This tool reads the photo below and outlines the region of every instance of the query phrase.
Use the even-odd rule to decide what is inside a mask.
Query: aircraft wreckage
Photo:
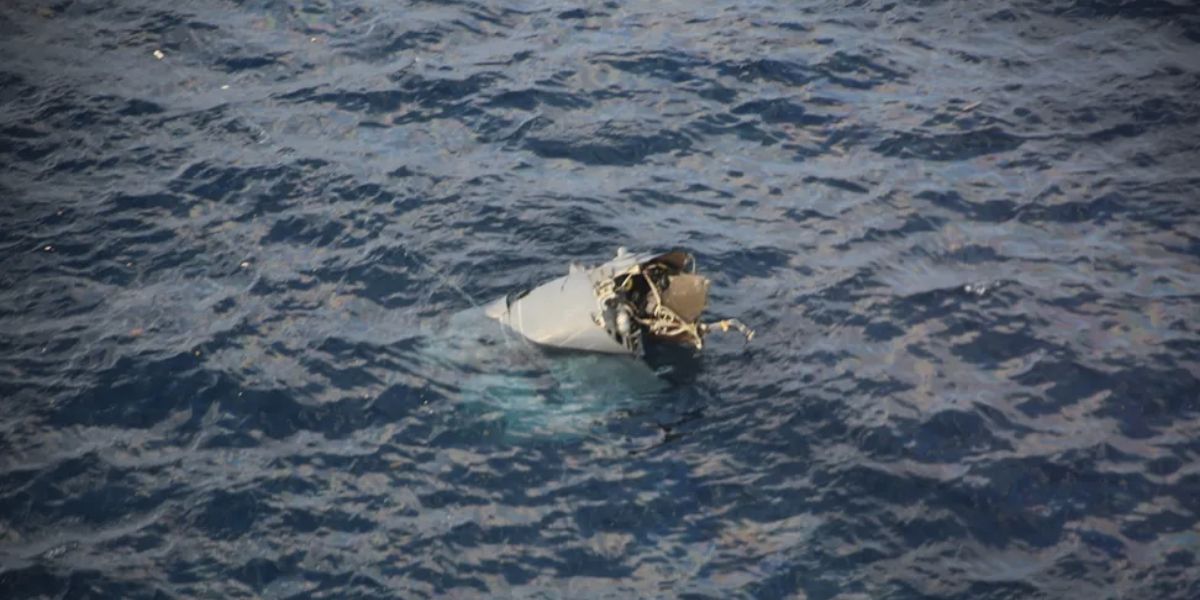
[[[572,265],[566,275],[527,290],[506,295],[486,306],[485,313],[539,346],[644,357],[648,346],[667,344],[702,349],[706,334],[713,330],[740,330],[750,341],[755,333],[734,318],[705,324],[699,320],[706,306],[710,280],[696,272],[694,256],[684,251],[632,254],[620,248],[613,260],[592,268]]]

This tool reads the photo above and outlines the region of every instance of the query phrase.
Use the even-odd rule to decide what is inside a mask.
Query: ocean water
[[[7,0],[0,12],[0,598],[413,598],[1200,599],[1200,6],[1184,0],[656,2],[76,1]],[[602,263],[617,249],[689,248],[713,280],[710,317],[739,317],[759,332],[752,342],[717,335],[678,377],[621,359],[541,352],[478,315],[480,303],[564,273],[569,262]]]

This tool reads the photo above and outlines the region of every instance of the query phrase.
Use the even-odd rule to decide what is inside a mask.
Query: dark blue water
[[[0,598],[398,598],[453,597],[628,598],[1200,598],[1200,8],[1186,0],[1007,2],[454,2],[9,0],[0,13]],[[752,344],[715,336],[685,377],[643,380],[629,365],[590,357],[545,355],[489,328],[472,306],[611,255],[617,248],[690,248],[715,282],[710,317],[739,316],[759,331]]]

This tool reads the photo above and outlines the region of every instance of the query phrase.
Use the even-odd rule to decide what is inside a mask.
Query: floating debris
[[[486,314],[534,342],[544,346],[603,353],[628,353],[642,358],[647,344],[669,343],[702,349],[704,335],[714,330],[738,330],[751,340],[755,332],[736,319],[728,319],[714,323],[702,323],[699,318],[706,306],[710,282],[708,278],[696,273],[694,257],[685,251],[677,250],[665,253],[630,254],[622,247],[609,262],[593,268],[570,265],[567,275],[528,290],[512,293],[496,300],[485,308]]]
[[[982,296],[991,291],[992,285],[986,282],[978,282],[974,283],[966,284],[963,289],[966,292],[978,296]]]

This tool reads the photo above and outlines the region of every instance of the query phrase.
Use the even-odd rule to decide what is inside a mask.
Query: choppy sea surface
[[[1200,598],[1200,7],[1186,0],[939,2],[683,2],[49,1],[6,0],[0,14],[0,598],[782,598],[837,599]],[[714,283],[710,317],[739,317],[759,331],[752,343],[717,335],[680,376],[665,377],[620,359],[543,352],[513,339],[477,313],[482,302],[610,257],[615,249],[690,248]]]

